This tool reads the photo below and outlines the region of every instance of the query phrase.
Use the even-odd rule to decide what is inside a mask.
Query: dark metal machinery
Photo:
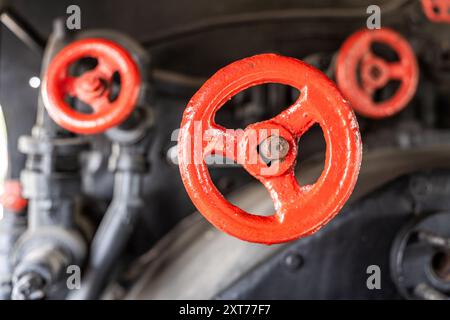
[[[198,299],[449,299],[450,175],[448,171],[450,131],[450,28],[448,24],[431,22],[424,13],[418,0],[377,1],[382,10],[382,25],[393,29],[406,39],[415,54],[420,72],[417,91],[404,110],[388,118],[376,120],[358,116],[364,149],[360,176],[352,197],[339,215],[314,235],[282,245],[262,246],[239,241],[217,231],[198,216],[182,185],[177,164],[177,135],[172,132],[179,127],[185,106],[192,95],[215,71],[233,61],[255,54],[273,52],[298,58],[321,70],[334,80],[338,50],[348,35],[365,26],[367,6],[374,1],[303,1],[295,5],[290,1],[229,1],[221,6],[202,0],[190,5],[174,1],[153,2],[141,1],[76,1],[82,11],[82,30],[65,31],[64,11],[71,1],[28,2],[18,0],[0,4],[0,100],[8,128],[9,180],[21,180],[23,197],[28,200],[27,206],[16,212],[6,209],[0,224],[0,299],[80,299],[119,298],[132,299],[175,298]],[[101,134],[82,135],[63,129],[47,113],[42,95],[25,85],[29,78],[40,73],[42,80],[51,60],[68,44],[93,37],[113,41],[129,51],[143,79],[135,109],[125,121]],[[243,128],[252,123],[269,119],[294,102],[297,90],[276,83],[251,88],[234,97],[217,113],[216,121],[227,128]],[[252,213],[267,214],[274,210],[267,193],[250,182],[251,178],[237,166],[209,166],[212,181],[230,202]],[[301,160],[297,168],[305,182],[314,182],[323,168],[324,143],[320,128],[315,126],[300,141]],[[366,284],[369,265],[379,266],[381,271],[381,290],[369,290]],[[68,266],[81,267],[81,289],[67,289]],[[74,67],[80,73],[93,69],[90,61],[82,61]],[[85,107],[81,101],[72,101],[79,111]],[[379,95],[391,96],[393,88],[389,87]],[[110,87],[121,86],[116,80]]]

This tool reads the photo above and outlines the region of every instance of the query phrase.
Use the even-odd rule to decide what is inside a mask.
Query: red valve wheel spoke
[[[76,96],[76,84],[77,78],[68,76],[64,81],[63,85],[62,86],[62,90],[64,90],[69,96],[74,97]]]
[[[203,154],[204,156],[212,154],[220,155],[236,162],[238,158],[237,152],[238,148],[238,144],[240,136],[236,130],[230,130],[214,124],[209,129],[206,134],[203,140]]]
[[[127,51],[112,41],[101,39],[85,39],[71,43],[60,51],[50,63],[44,80],[43,91],[44,102],[49,114],[56,123],[67,130],[81,134],[91,134],[100,133],[120,124],[130,115],[137,103],[140,89],[140,74],[136,63]],[[71,66],[83,58],[93,58],[97,60],[96,68],[85,72],[78,77],[70,76],[69,71]],[[65,102],[66,96],[71,96],[91,106],[93,110],[92,115],[79,112]],[[114,101],[110,101],[109,94],[113,84],[113,75],[117,72],[120,77],[120,90]]]
[[[373,118],[381,118],[391,116],[406,107],[414,95],[418,84],[419,72],[414,52],[406,40],[399,34],[389,29],[385,28],[377,30],[362,30],[349,37],[342,46],[339,52],[336,65],[336,79],[339,87],[344,95],[350,102],[355,110],[362,115]],[[383,44],[393,49],[400,60],[396,62],[389,62],[371,52],[373,43]],[[389,99],[382,101],[375,101],[374,94],[376,90],[382,89],[387,86],[390,80],[400,81],[399,87]]]
[[[373,83],[363,83],[363,90],[366,95],[371,98],[372,98],[375,93],[375,92],[377,88]]]
[[[106,59],[106,57],[99,56],[98,58],[97,56],[97,65],[94,69],[94,71],[99,74],[98,75],[107,80],[111,80],[115,72],[120,68],[119,65],[115,66],[116,62],[115,61],[110,59]]]
[[[99,113],[106,113],[111,106],[111,104],[107,95],[102,95],[101,97],[94,99],[88,103],[93,107],[94,112]]]
[[[313,92],[308,92],[308,88],[304,87],[301,91],[300,95],[296,102],[288,108],[272,119],[273,122],[280,124],[290,131],[295,137],[299,137],[311,127],[316,121],[313,116],[314,112],[314,106],[310,105],[309,101],[316,99],[308,99],[310,94],[316,94]]]
[[[271,177],[261,178],[260,179],[263,184],[268,191],[271,196],[276,211],[276,215],[279,221],[283,221],[286,214],[288,212],[292,209],[292,205],[298,205],[300,210],[301,208],[300,201],[297,200],[304,197],[309,187],[300,187],[295,176],[294,170],[293,170],[284,175]]]
[[[390,78],[400,80],[404,77],[406,72],[407,72],[407,68],[402,62],[398,62],[396,63],[392,63],[388,64],[388,66],[389,74]]]
[[[182,179],[188,193],[198,210],[216,227],[234,236],[247,241],[270,244],[283,242],[309,235],[317,230],[338,213],[352,192],[359,170],[361,159],[361,142],[356,119],[351,109],[333,83],[319,71],[296,59],[269,54],[263,54],[238,61],[220,70],[202,86],[189,103],[184,114],[179,139],[179,163]],[[243,132],[239,130],[228,130],[215,124],[214,120],[216,112],[234,95],[250,87],[265,83],[279,83],[292,86],[301,92],[298,100],[289,108],[270,120],[249,125]],[[228,202],[212,183],[203,155],[212,153],[221,154],[234,154],[233,159],[268,189],[277,211],[271,216],[256,216],[244,211]],[[325,168],[315,185],[300,187],[294,174],[297,155],[297,141],[315,122],[321,125],[327,145]],[[207,139],[201,138],[200,151],[195,146],[195,139],[209,131]]]

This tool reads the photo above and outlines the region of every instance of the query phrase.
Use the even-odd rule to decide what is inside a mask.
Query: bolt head
[[[272,135],[260,143],[259,148],[259,152],[261,156],[268,160],[273,161],[278,160],[282,160],[286,157],[288,153],[290,148],[289,143],[286,139],[280,136],[276,135]]]
[[[285,257],[284,262],[287,268],[291,270],[296,270],[300,269],[303,265],[304,264],[304,260],[302,256],[300,254],[296,253],[290,253]]]

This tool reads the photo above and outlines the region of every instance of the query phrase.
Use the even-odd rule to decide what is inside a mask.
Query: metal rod
[[[26,45],[31,49],[36,52],[40,54],[44,52],[46,42],[30,24],[24,19],[10,8],[0,8],[0,22],[4,24],[10,31]]]

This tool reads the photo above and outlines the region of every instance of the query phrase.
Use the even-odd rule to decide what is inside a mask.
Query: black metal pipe
[[[108,209],[96,233],[91,246],[91,253],[88,266],[87,271],[82,283],[81,289],[68,298],[79,300],[85,300],[98,299],[102,293],[115,262],[123,251],[134,229],[138,217],[143,207],[142,193],[143,187],[143,178],[141,172],[124,171],[120,171],[115,174],[114,193],[113,200]]]

